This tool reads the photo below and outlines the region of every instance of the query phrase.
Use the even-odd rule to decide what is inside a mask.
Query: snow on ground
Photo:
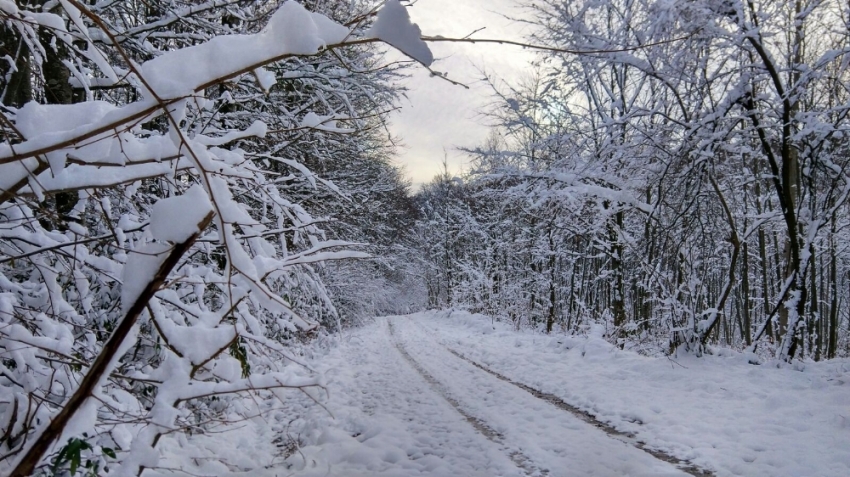
[[[597,336],[584,338],[517,332],[486,317],[460,312],[427,312],[408,316],[381,318],[366,326],[346,333],[334,344],[308,360],[309,366],[325,375],[326,391],[283,391],[274,399],[253,404],[263,416],[236,424],[236,432],[210,435],[164,446],[174,462],[197,448],[217,446],[228,464],[209,464],[204,470],[213,475],[364,476],[470,476],[649,476],[686,475],[681,469],[634,446],[637,440],[721,476],[850,476],[850,360],[778,366],[774,364],[751,365],[743,355],[651,359],[614,348]],[[631,440],[609,434],[450,353],[451,349],[517,382],[552,394],[637,437]]]
[[[463,476],[478,477],[523,475],[501,450],[481,435],[416,373],[392,344],[386,320],[381,318],[375,323],[346,335],[340,345],[313,365],[324,372],[329,396],[323,403],[333,416],[308,401],[301,400],[302,409],[292,408],[293,414],[307,414],[309,418],[296,420],[289,426],[288,434],[295,437],[303,446],[287,460],[289,476]]]
[[[301,449],[287,459],[287,472],[297,476],[331,475],[346,476],[506,476],[537,475],[541,476],[686,475],[674,466],[607,435],[570,414],[484,372],[454,356],[430,338],[418,324],[406,317],[383,318],[346,336],[338,347],[311,365],[325,374],[329,396],[323,403],[333,417],[307,400],[300,400],[300,408],[289,402],[292,415],[308,415],[288,425],[287,434],[296,437]]]
[[[489,424],[504,436],[505,443],[514,451],[520,451],[539,469],[541,475],[566,476],[616,476],[625,475],[680,476],[687,475],[671,465],[606,434],[566,412],[486,373],[453,355],[430,337],[438,333],[428,333],[407,317],[390,318],[394,325],[403,347],[426,371],[440,381],[450,395],[459,401],[467,412]]]
[[[721,476],[850,476],[850,360],[782,365],[775,363],[751,365],[745,355],[726,352],[726,356],[651,358],[616,349],[598,337],[581,338],[517,332],[500,323],[492,324],[488,317],[460,312],[429,312],[409,318],[433,339],[514,380],[555,395],[655,447],[692,462]]]

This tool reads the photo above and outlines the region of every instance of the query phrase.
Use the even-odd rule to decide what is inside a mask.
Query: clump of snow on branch
[[[397,0],[388,0],[379,12],[376,20],[366,35],[384,41],[426,66],[430,66],[434,59],[432,53],[426,44],[421,38],[421,30],[417,24],[412,23],[407,9]]]
[[[327,45],[341,43],[350,33],[349,29],[320,14],[309,12],[297,2],[288,1],[279,8],[261,33],[250,35],[229,35],[214,38],[204,44],[175,51],[161,56],[142,65],[141,73],[156,94],[163,98],[172,98],[191,93],[209,82],[278,58],[297,55],[314,55]]]
[[[155,239],[179,243],[185,242],[194,234],[201,232],[198,228],[206,216],[214,211],[207,196],[202,187],[195,185],[179,196],[159,200],[152,208],[151,219],[151,231]]]

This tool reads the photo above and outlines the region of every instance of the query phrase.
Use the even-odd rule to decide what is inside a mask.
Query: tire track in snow
[[[501,380],[525,391],[535,397],[551,404],[560,409],[568,412],[583,421],[599,429],[612,438],[630,445],[649,454],[659,460],[672,464],[682,471],[695,477],[717,477],[712,472],[701,468],[686,460],[679,459],[663,451],[648,447],[646,443],[637,439],[635,435],[621,431],[606,423],[599,420],[592,414],[568,403],[554,394],[544,392],[537,389],[511,379],[469,358],[448,346],[431,339],[431,340],[444,348],[453,355],[465,361],[479,369]],[[411,322],[421,329],[425,330],[416,322],[407,318]]]
[[[508,451],[508,457],[528,476],[546,477],[550,472],[546,469],[541,469],[534,465],[530,458],[517,449],[510,449],[505,443],[504,436],[481,420],[466,412],[457,400],[452,397],[441,383],[418,363],[404,348],[396,338],[394,327],[391,321],[387,320],[390,335],[394,346],[402,356],[423,379],[481,434],[491,441],[501,446]]]

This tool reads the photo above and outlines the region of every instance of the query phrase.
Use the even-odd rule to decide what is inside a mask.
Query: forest
[[[445,171],[415,191],[399,159],[404,143],[387,129],[391,113],[405,104],[404,75],[434,63],[429,42],[475,42],[474,38],[431,37],[410,20],[411,2],[357,0],[0,0],[0,130],[0,474],[12,476],[119,475],[226,475],[198,464],[217,455],[207,448],[182,470],[167,467],[162,447],[267,413],[266,404],[295,391],[313,399],[326,382],[303,362],[344,334],[379,316],[447,309],[486,315],[513,328],[551,335],[600,336],[614,347],[648,356],[710,355],[732,349],[756,362],[805,363],[850,357],[850,117],[850,6],[836,0],[599,0],[526,2],[530,35],[523,45],[540,52],[527,79],[511,86],[489,79],[493,100],[485,115],[493,130],[487,142],[464,147],[471,165],[459,176]],[[388,61],[386,49],[398,49],[406,59]],[[448,88],[460,87],[437,71],[432,72]]]
[[[489,113],[496,127],[488,142],[468,150],[473,162],[468,175],[459,180],[447,174],[437,177],[416,198],[424,215],[419,229],[429,261],[426,279],[429,307],[460,306],[524,326],[578,333],[592,323],[604,323],[611,341],[653,352],[684,347],[700,354],[708,344],[762,351],[786,360],[803,357],[819,360],[848,355],[848,275],[846,246],[848,179],[848,9],[838,2],[655,2],[623,1],[569,3],[554,1],[535,2],[537,31],[530,41],[553,49],[540,59],[536,73],[521,85],[493,88],[497,106]]]

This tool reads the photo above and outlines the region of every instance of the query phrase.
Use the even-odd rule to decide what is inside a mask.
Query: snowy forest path
[[[469,363],[479,369],[499,379],[525,391],[533,396],[572,414],[579,419],[600,430],[612,438],[626,443],[647,453],[660,460],[673,464],[686,473],[695,477],[711,477],[715,475],[711,472],[700,468],[692,463],[678,459],[670,454],[660,450],[649,447],[646,442],[639,440],[632,434],[621,431],[600,420],[595,416],[575,406],[568,403],[554,394],[548,393],[511,379],[466,356],[460,352],[442,343],[437,342],[431,338],[435,342],[457,357]],[[421,330],[427,334],[428,330]]]
[[[329,475],[360,477],[379,475],[396,477],[414,475],[440,476],[453,475],[473,477],[518,477],[526,475],[499,447],[467,422],[419,373],[415,372],[395,347],[385,319],[379,319],[378,323],[356,331],[346,339],[343,345],[321,361],[330,391],[327,406],[332,412],[334,421],[345,428],[323,437],[319,446],[302,450],[306,467],[293,475],[314,477]],[[312,399],[302,398],[303,404],[318,415],[327,417],[324,409],[312,405]],[[332,461],[330,469],[321,466],[311,469],[309,461]],[[292,457],[297,461],[301,460],[299,451]]]
[[[478,427],[493,430],[498,437],[498,443],[505,449],[510,449],[512,460],[530,475],[570,476],[576,475],[706,475],[693,468],[678,468],[667,459],[654,455],[624,439],[614,439],[594,425],[569,413],[549,400],[537,396],[468,362],[441,345],[408,317],[387,318],[387,328],[399,350],[437,393],[442,395],[480,432],[487,434]]]
[[[534,465],[530,458],[523,453],[521,449],[515,448],[505,445],[505,438],[503,434],[489,426],[486,422],[466,412],[463,406],[447,391],[443,385],[419,364],[395,338],[392,343],[403,357],[413,368],[429,384],[431,388],[443,397],[466,421],[470,423],[475,430],[492,442],[500,446],[501,450],[528,476],[539,476],[544,477],[549,475],[548,469],[542,469]],[[395,337],[393,322],[388,320],[388,328],[391,336]]]

